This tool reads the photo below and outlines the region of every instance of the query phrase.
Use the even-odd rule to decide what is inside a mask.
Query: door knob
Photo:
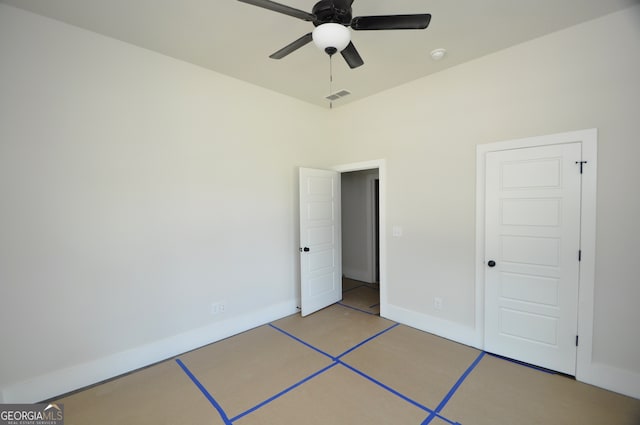
[[[305,248],[300,248],[300,251],[303,252],[308,252],[311,250],[307,247],[303,247]]]
[[[492,260],[489,260],[487,264],[490,267],[494,267],[496,264],[496,262]]]

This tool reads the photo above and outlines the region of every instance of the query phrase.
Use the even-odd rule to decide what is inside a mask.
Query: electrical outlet
[[[211,306],[211,314],[213,315],[217,315],[225,312],[225,307],[224,303],[212,303]]]
[[[443,310],[443,298],[439,297],[434,297],[434,308],[437,310]]]

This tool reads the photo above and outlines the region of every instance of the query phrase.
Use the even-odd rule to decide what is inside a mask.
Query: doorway
[[[380,316],[386,317],[387,303],[386,268],[386,194],[385,190],[386,161],[382,159],[336,166],[329,170],[300,168],[300,185],[300,242],[299,246],[301,267],[300,290],[300,313],[305,316],[339,301],[342,296],[342,270],[341,189],[340,178],[342,173],[378,169],[377,185],[374,178],[374,188],[377,187],[378,208],[375,222],[378,228],[376,270],[378,279]]]
[[[379,170],[375,168],[363,170],[345,172],[341,173],[342,242],[343,304],[370,314],[379,314],[380,308],[380,300],[379,287],[380,275],[379,200]]]
[[[353,172],[362,172],[369,175],[361,190],[360,196],[364,196],[365,192],[369,191],[371,203],[369,213],[372,217],[370,234],[375,235],[371,244],[369,244],[370,259],[373,263],[373,278],[371,278],[371,268],[367,268],[370,277],[363,276],[365,282],[356,281],[356,283],[350,282],[350,287],[344,286],[344,290],[364,284],[376,288],[376,300],[379,305],[374,307],[378,309],[376,313],[382,317],[386,317],[388,283],[386,277],[386,175],[386,163],[384,159],[375,160],[341,165],[332,168],[341,174],[341,177]],[[367,304],[366,298],[357,302],[369,309],[375,302]]]

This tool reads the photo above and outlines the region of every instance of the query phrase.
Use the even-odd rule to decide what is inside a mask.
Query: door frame
[[[596,231],[597,147],[597,128],[589,129],[478,145],[476,149],[476,269],[475,273],[476,289],[476,306],[475,319],[476,337],[475,346],[480,349],[484,349],[484,333],[485,281],[484,277],[485,269],[485,159],[488,152],[579,142],[582,144],[582,160],[586,161],[581,186],[581,204],[580,247],[582,254],[579,269],[578,320],[579,343],[577,348],[576,369],[576,380],[589,381],[592,362],[594,306]]]
[[[379,218],[379,176],[368,175],[367,180],[368,190],[371,197],[370,209],[371,207],[371,224],[370,229],[372,238],[371,243],[371,282],[375,284],[379,284],[379,269],[376,265],[379,261],[379,243],[375,242],[379,240],[380,227]],[[378,182],[378,193],[376,193],[376,182]]]
[[[331,169],[340,173],[365,170],[374,169],[378,169],[379,189],[379,230],[378,228],[380,248],[379,251],[380,275],[379,289],[380,291],[380,317],[386,317],[388,308],[387,283],[386,272],[387,268],[386,229],[386,159],[377,159],[368,161],[338,165],[332,167]]]

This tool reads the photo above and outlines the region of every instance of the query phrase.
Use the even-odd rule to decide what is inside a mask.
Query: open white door
[[[341,231],[341,211],[340,174],[334,171],[300,168],[299,173],[300,207],[300,250],[301,272],[301,314],[305,316],[339,301],[342,297]]]
[[[486,154],[486,169],[485,350],[494,353],[572,375],[576,372],[576,345],[579,273],[581,182],[580,171],[581,143],[562,144],[491,152]]]

